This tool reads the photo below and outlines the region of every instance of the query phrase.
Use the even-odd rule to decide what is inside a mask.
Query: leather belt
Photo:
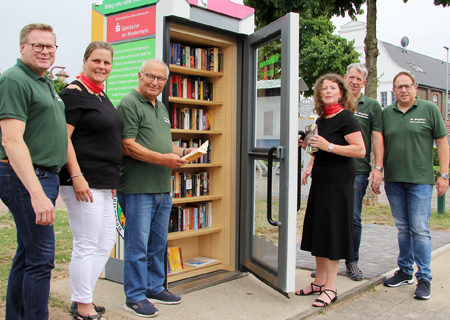
[[[50,168],[37,165],[34,165],[33,163],[33,167],[36,168],[51,172],[58,173],[60,172],[60,169]],[[9,164],[9,160],[7,159],[0,159],[0,161],[4,163]]]

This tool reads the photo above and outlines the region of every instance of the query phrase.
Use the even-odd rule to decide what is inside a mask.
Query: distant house
[[[396,46],[380,40],[378,42],[379,57],[378,55],[377,69],[379,82],[377,101],[378,100],[382,107],[392,104],[396,99],[392,88],[393,86],[392,81],[394,77],[398,72],[406,70],[415,75],[418,86],[417,95],[420,99],[432,101],[440,108],[442,116],[445,120],[445,110],[446,74],[447,68],[446,61],[439,60],[404,48],[400,46]],[[341,27],[338,32],[340,36],[349,40],[355,40],[355,48],[361,55],[361,62],[365,62],[364,45],[364,40],[366,32],[366,23],[357,21],[351,21]]]

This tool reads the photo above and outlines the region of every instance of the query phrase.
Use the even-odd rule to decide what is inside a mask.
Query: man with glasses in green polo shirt
[[[124,120],[125,126],[122,135],[123,155],[120,182],[117,195],[119,203],[126,218],[124,266],[124,289],[126,297],[124,309],[142,317],[152,317],[157,315],[159,311],[152,303],[169,304],[179,304],[182,298],[164,288],[166,266],[164,263],[168,234],[169,217],[172,206],[170,178],[173,170],[188,162],[180,157],[194,150],[193,148],[183,149],[172,144],[169,115],[165,105],[157,98],[163,90],[169,76],[169,70],[166,64],[158,59],[144,61],[138,74],[138,87],[121,99],[117,110]]]
[[[56,37],[51,26],[38,23],[26,25],[20,32],[20,48],[21,58],[17,60],[17,64],[0,75],[0,127],[1,131],[0,162],[0,197],[13,215],[17,231],[17,248],[9,276],[6,300],[6,319],[48,319],[48,300],[50,288],[51,271],[54,267],[55,244],[53,226],[55,217],[54,204],[58,195],[59,180],[58,171],[66,163],[68,139],[64,111],[64,104],[54,89],[52,81],[46,76],[46,72],[54,62],[56,49]]]
[[[385,280],[384,285],[388,287],[397,287],[403,284],[413,284],[414,261],[419,269],[415,274],[418,282],[414,298],[424,300],[429,299],[432,278],[430,266],[431,258],[431,238],[428,224],[431,212],[431,202],[434,182],[433,163],[433,144],[436,143],[440,168],[440,175],[436,182],[437,196],[443,195],[447,191],[449,184],[448,166],[449,160],[449,148],[446,128],[438,107],[432,102],[422,100],[416,97],[417,87],[414,75],[403,70],[395,76],[393,82],[393,88],[397,101],[383,110],[383,132],[385,140],[385,190],[391,207],[391,211],[398,230],[399,255],[397,260],[399,268],[391,278]]]

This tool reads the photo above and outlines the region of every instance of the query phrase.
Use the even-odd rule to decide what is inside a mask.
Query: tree
[[[56,80],[53,80],[53,84],[55,89],[58,94],[58,96],[67,84],[66,82],[62,82],[62,84],[58,79],[54,79]]]
[[[367,1],[365,0],[244,0],[245,5],[255,8],[256,25],[258,29],[280,18],[289,12],[296,12],[300,14],[305,13],[309,14],[313,18],[323,16],[330,18],[335,15],[345,17],[346,12],[350,17],[354,18],[356,14],[362,14],[361,6]]]
[[[367,30],[366,33],[366,37],[364,41],[365,45],[366,66],[369,72],[368,74],[366,87],[365,88],[365,95],[371,97],[375,99],[377,98],[377,60],[378,54],[376,32],[376,25],[377,15],[376,0],[367,0],[367,9],[366,26]],[[434,0],[434,3],[436,6],[441,5],[444,7],[450,6],[450,0]],[[404,4],[408,2],[408,0],[403,0]]]
[[[366,59],[365,64],[368,70],[367,82],[365,88],[365,95],[372,98],[377,99],[377,88],[378,84],[377,71],[377,58],[379,54],[377,47],[376,29],[377,13],[376,0],[367,0],[366,37],[364,41],[365,45],[365,55]],[[377,203],[377,195],[368,187],[364,201],[364,205],[373,205]],[[442,5],[443,7],[450,6],[450,0],[435,0],[434,2],[435,6]],[[372,162],[374,161],[373,150],[370,158]],[[403,0],[404,4],[408,2],[408,0]]]
[[[307,97],[313,95],[313,86],[316,80],[320,75],[328,72],[345,73],[347,65],[357,61],[359,57],[353,46],[353,42],[349,42],[344,38],[332,34],[335,28],[329,20],[328,16],[319,15],[320,10],[328,9],[341,15],[345,15],[344,9],[354,14],[360,12],[360,6],[366,0],[345,1],[349,3],[346,7],[341,4],[332,4],[333,1],[324,1],[325,5],[318,1],[289,1],[255,0],[244,0],[244,3],[255,8],[255,23],[259,28],[283,16],[288,12],[293,11],[300,13],[299,28],[299,76],[301,76],[310,89],[303,94]],[[263,48],[267,52],[262,53],[267,57],[273,56],[275,48]],[[344,1],[339,0],[338,3],[343,3]],[[354,2],[357,6],[350,5]]]
[[[328,18],[322,17],[312,20],[308,14],[303,14],[300,16],[299,27],[300,31],[299,36],[299,76],[301,76],[310,90],[303,92],[306,97],[313,95],[313,86],[317,78],[322,74],[329,72],[335,72],[341,74],[346,73],[346,66],[358,60],[359,55],[354,49],[353,45],[354,41],[349,42],[344,38],[332,34],[335,28]]]
[[[60,82],[58,78],[54,79],[52,79],[53,85],[55,89],[55,90],[58,94],[58,96],[67,84],[66,82]],[[50,76],[50,72],[48,71],[46,71],[46,75]]]

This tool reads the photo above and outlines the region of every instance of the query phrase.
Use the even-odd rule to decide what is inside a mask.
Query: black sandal
[[[98,314],[86,316],[80,315],[78,312],[78,310],[76,310],[73,315],[73,320],[89,320],[102,319],[102,315]]]
[[[307,294],[304,293],[303,289],[295,292],[295,295],[301,296],[305,296],[317,293],[322,293],[322,289],[324,286],[325,285],[320,286],[315,284],[312,282],[311,283],[311,292]],[[314,291],[314,287],[318,287],[319,289],[319,291]]]
[[[93,302],[94,310],[99,314],[104,314],[106,310],[105,307],[101,306],[96,306]],[[73,315],[78,308],[78,306],[77,302],[72,302],[71,306],[69,310],[69,314],[70,313]]]
[[[319,308],[328,306],[331,303],[335,302],[337,299],[337,291],[338,290],[334,291],[330,289],[325,289],[327,290],[323,290],[322,293],[325,293],[331,301],[330,302],[330,303],[324,301],[320,299],[317,299],[313,302],[323,304],[322,306],[318,306],[313,304],[312,306],[315,307],[319,307]],[[331,299],[330,295],[326,292],[329,291],[333,293],[335,295],[333,299]]]

